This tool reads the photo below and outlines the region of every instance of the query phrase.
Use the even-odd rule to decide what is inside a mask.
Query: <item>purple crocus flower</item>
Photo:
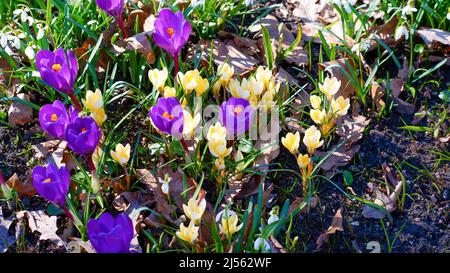
[[[89,220],[87,227],[87,234],[89,239],[95,250],[99,253],[130,253],[130,244],[134,233],[131,219],[124,213],[119,214],[114,218],[110,213],[104,212],[97,220],[93,219]]]
[[[169,97],[167,98],[159,98],[156,105],[151,108],[149,114],[152,122],[154,126],[162,132],[171,135],[180,135],[183,131],[183,125],[184,119],[183,110],[181,105],[177,98],[173,97]]]
[[[68,143],[69,148],[78,153],[82,155],[89,155],[93,153],[101,137],[101,132],[97,124],[93,118],[88,116],[78,117],[76,114],[75,117],[71,116],[71,122],[67,125],[65,133],[65,139]]]
[[[53,137],[58,138],[64,138],[65,127],[69,121],[69,116],[64,105],[61,101],[57,100],[51,104],[47,104],[41,107],[39,114],[39,119],[40,125],[45,132]]]
[[[97,0],[95,1],[98,7],[105,11],[108,15],[113,17],[120,18],[122,15],[124,0]]]
[[[59,206],[64,208],[70,182],[70,172],[64,167],[58,168],[54,163],[50,163],[47,167],[37,166],[33,169],[32,174],[32,178],[34,186],[37,192],[42,196],[49,201],[53,202]]]
[[[222,103],[220,110],[220,120],[222,124],[226,127],[227,131],[230,135],[237,135],[242,133],[248,130],[250,125],[250,121],[253,115],[253,109],[247,99],[239,98],[234,98],[234,97]]]
[[[178,55],[190,36],[191,31],[191,27],[188,21],[184,17],[183,13],[180,11],[173,13],[170,9],[166,8],[160,11],[157,18],[154,23],[154,29],[153,38],[156,44],[171,54],[175,61],[178,59]]]
[[[76,58],[73,52],[70,49],[67,54],[62,48],[59,48],[54,52],[46,50],[42,50],[37,53],[36,60],[36,65],[38,69],[43,80],[50,85],[56,89],[67,94],[71,95],[73,92],[74,84],[77,74],[78,70],[78,66]]]

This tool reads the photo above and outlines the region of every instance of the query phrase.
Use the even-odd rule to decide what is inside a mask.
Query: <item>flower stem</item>
[[[192,163],[190,156],[188,147],[186,142],[183,137],[182,139],[181,137],[180,141],[186,154],[186,161],[190,163],[191,161]]]
[[[75,105],[75,108],[78,109],[76,110],[80,112],[82,111],[82,107],[80,103],[74,94],[72,93],[73,94],[69,94],[69,97]]]
[[[95,165],[92,159],[92,155],[91,155],[87,157],[88,161],[89,168],[91,172],[91,173],[95,173],[96,171]]]
[[[68,217],[73,221],[74,221],[74,218],[72,214],[69,209],[65,206],[61,206],[61,208],[62,208],[64,212],[67,216]]]
[[[121,29],[123,36],[124,39],[127,39],[128,37],[128,35],[126,29],[124,25],[123,19],[120,17],[118,17],[117,20],[120,30]]]
[[[176,56],[173,56],[174,62],[174,82],[178,81],[176,79],[176,78],[179,71],[179,64],[178,55],[174,55]]]

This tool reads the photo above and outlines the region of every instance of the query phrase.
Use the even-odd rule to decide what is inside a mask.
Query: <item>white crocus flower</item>
[[[407,28],[403,25],[402,25],[396,29],[395,34],[395,41],[397,41],[401,39],[404,35],[406,41],[409,37],[409,33]]]

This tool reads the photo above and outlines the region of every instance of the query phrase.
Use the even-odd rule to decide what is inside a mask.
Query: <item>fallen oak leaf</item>
[[[392,212],[396,209],[396,201],[402,190],[403,185],[401,179],[398,179],[393,175],[391,170],[387,164],[383,162],[382,166],[384,179],[387,185],[386,189],[387,195],[381,192],[376,188],[375,189],[376,198],[374,202],[377,205],[386,209],[386,211],[383,211],[372,206],[368,205],[364,205],[362,212],[362,214],[365,218],[369,218],[382,219],[386,216],[386,212]],[[391,193],[389,184],[393,186],[393,190]]]
[[[337,211],[335,215],[332,219],[331,223],[328,229],[324,233],[320,234],[316,242],[316,250],[320,250],[324,244],[329,242],[331,236],[337,232],[338,231],[344,232],[343,225],[343,221],[342,212],[343,208],[342,207],[337,210]]]
[[[29,196],[33,195],[36,192],[31,178],[30,176],[25,182],[22,182],[16,172],[6,181],[6,183],[9,187],[14,189],[20,195],[25,195]]]
[[[439,43],[443,45],[450,46],[450,32],[438,29],[432,29],[423,27],[417,31],[417,33],[423,40],[427,46],[431,46],[434,43]]]
[[[350,70],[350,66],[354,66],[351,60],[346,58],[339,59],[323,63],[317,63],[320,70],[328,71],[332,77],[337,78],[341,83],[340,87],[338,91],[335,96],[337,97],[342,96],[345,98],[348,98],[354,95],[356,91],[355,92],[354,82],[351,81],[359,81],[359,79],[349,79],[346,75],[351,75]]]
[[[236,45],[233,40],[224,41],[220,40],[213,40],[213,49],[211,53],[211,41],[207,40],[200,40],[198,44],[194,46],[194,51],[199,52],[204,66],[210,63],[209,62],[211,55],[213,60],[216,65],[220,65],[226,62],[230,65],[235,68],[237,73],[240,74],[244,73],[249,70],[253,67],[261,63],[261,60],[254,57],[248,54]],[[190,54],[191,59],[196,56],[195,52]]]
[[[65,246],[65,244],[62,240],[56,233],[58,231],[57,222],[57,216],[48,216],[43,209],[36,211],[21,211],[17,213],[17,217],[19,220],[24,219],[25,216],[28,221],[28,225],[32,232],[38,231],[40,234],[39,240],[50,240],[54,243],[59,246]]]
[[[12,127],[16,127],[18,125],[23,125],[27,124],[31,122],[33,118],[33,109],[29,106],[19,101],[13,101],[8,111],[8,122]],[[30,102],[30,99],[29,95],[21,93],[22,94],[17,94],[17,98],[26,102]]]

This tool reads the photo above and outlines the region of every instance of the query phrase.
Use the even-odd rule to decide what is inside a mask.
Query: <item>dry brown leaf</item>
[[[339,59],[323,63],[318,64],[320,70],[328,71],[332,77],[336,77],[340,82],[341,80],[341,85],[339,90],[336,95],[336,97],[341,96],[348,98],[355,94],[355,89],[343,71],[344,69],[351,76],[350,69],[347,65],[352,65],[351,61],[347,58]]]
[[[300,206],[302,206],[305,202],[304,198],[302,197],[296,197],[292,203],[291,204],[288,211],[287,215],[289,215]],[[316,196],[312,196],[311,198],[310,196],[309,203],[307,204],[305,204],[305,206],[300,212],[300,213],[304,213],[308,211],[309,208],[315,208],[318,204],[318,199]]]
[[[320,234],[319,238],[317,239],[316,246],[316,250],[320,250],[324,244],[329,242],[330,237],[338,231],[344,232],[343,225],[343,220],[342,213],[343,207],[339,208],[335,215],[332,219],[331,223],[328,229],[324,233]]]
[[[239,47],[235,44],[234,40],[223,41],[219,40],[213,40],[213,50],[210,54],[211,41],[204,40],[200,40],[198,44],[194,48],[201,54],[201,58],[203,62],[203,65],[207,65],[209,62],[211,53],[213,55],[212,57],[216,65],[220,65],[226,62],[235,68],[237,73],[241,74],[251,69],[262,62],[258,59],[246,53]]]
[[[293,15],[297,17],[304,22],[314,22],[318,20],[319,13],[322,7],[318,4],[316,4],[317,0],[298,0],[294,3],[295,7],[292,13]]]
[[[321,169],[327,171],[343,166],[347,165],[353,157],[360,149],[360,145],[353,145],[357,142],[362,138],[365,127],[369,124],[370,120],[361,115],[355,115],[351,117],[346,116],[341,119],[337,125],[336,133],[341,137],[341,142],[339,142],[343,144],[338,144],[329,148],[329,151],[325,152],[320,151],[316,151],[315,154],[323,158],[328,155],[332,151],[333,151],[323,163],[320,166]]]
[[[391,170],[387,164],[383,162],[382,166],[383,170],[383,176],[385,181],[387,185],[386,190],[387,194],[383,193],[376,188],[375,189],[376,198],[374,203],[385,208],[389,212],[393,212],[396,208],[396,201],[402,190],[402,182],[401,178],[397,178],[393,175]],[[374,207],[365,204],[362,211],[362,215],[366,218],[383,219],[386,215],[386,213]],[[394,189],[391,193],[390,186]]]
[[[320,168],[326,171],[332,170],[338,167],[344,166],[348,164],[356,153],[360,150],[360,145],[352,145],[348,147],[346,145],[342,145],[336,149],[336,145],[329,148],[330,151],[335,150],[320,166]],[[314,154],[324,158],[329,152],[316,151]]]
[[[32,121],[33,117],[33,110],[30,106],[25,105],[18,101],[14,101],[11,105],[8,111],[8,121],[11,126],[15,127],[18,125],[24,125]],[[29,95],[21,93],[22,94],[17,94],[17,97],[21,99],[29,102],[31,100],[30,99]]]
[[[87,253],[96,253],[96,252],[89,240],[86,242],[82,240],[79,238],[72,238],[72,239],[67,245],[67,249],[68,253],[82,253],[82,249]]]
[[[32,157],[47,164],[52,163],[56,164],[59,168],[64,165],[68,170],[73,170],[77,168],[77,164],[70,155],[70,154],[66,149],[67,145],[66,141],[62,140],[54,139],[56,140],[51,140],[38,144],[32,145],[32,149],[34,153]]]
[[[170,205],[165,195],[161,189],[161,183],[158,183],[157,178],[149,171],[145,169],[139,169],[135,171],[138,179],[142,184],[146,185],[149,190],[153,193],[156,204],[156,211],[163,215],[166,220],[172,223],[176,223],[176,221],[172,218],[172,214],[176,209],[174,206]]]
[[[61,246],[65,245],[61,238],[55,233],[58,231],[57,222],[57,216],[48,216],[43,209],[36,211],[21,211],[16,214],[17,218],[21,221],[25,216],[28,222],[28,225],[32,232],[38,231],[40,234],[39,240],[50,240],[57,245]]]
[[[383,99],[385,95],[385,91],[383,87],[378,84],[377,82],[373,82],[372,84],[371,91],[371,96],[376,106],[378,111],[382,109],[385,105],[385,101]]]
[[[18,173],[14,173],[14,175],[9,178],[6,182],[8,186],[12,188],[18,193],[21,195],[26,195],[30,196],[34,194],[35,190],[35,189],[30,176],[24,183],[20,181],[20,179],[17,174]]]
[[[271,249],[271,253],[289,253],[289,251],[275,238],[272,234],[269,238],[269,242]]]
[[[346,146],[354,144],[362,138],[365,127],[369,124],[370,120],[365,117],[361,115],[346,115],[339,120],[336,126],[336,133],[346,142],[345,144]]]
[[[264,26],[268,31],[270,39],[272,43],[273,54],[274,60],[276,57],[276,53],[278,48],[280,47],[284,49],[288,48],[296,39],[292,32],[288,29],[286,25],[280,25],[280,23],[276,17],[269,14],[250,27],[249,30],[256,33],[254,37],[258,38],[258,44],[261,49],[263,48],[263,42],[262,38],[261,26]],[[308,64],[308,55],[306,54],[301,46],[297,46],[285,59],[287,62],[302,66]],[[279,44],[280,36],[283,36],[282,43],[281,45]]]
[[[431,46],[434,43],[439,43],[443,45],[450,46],[450,32],[438,29],[434,29],[426,28],[423,27],[417,31],[419,35],[423,40],[427,46]]]

